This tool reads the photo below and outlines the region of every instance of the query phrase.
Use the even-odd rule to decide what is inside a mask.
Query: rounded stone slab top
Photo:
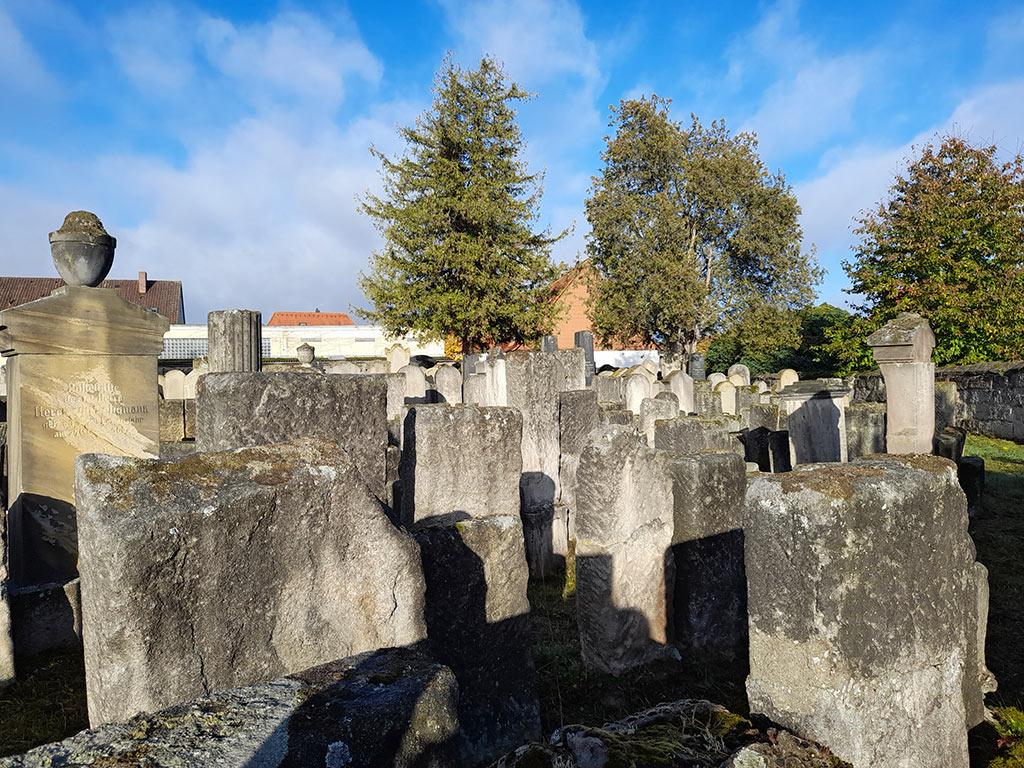
[[[85,211],[73,211],[66,216],[62,225],[59,229],[49,234],[52,258],[59,274],[69,286],[95,287],[101,284],[111,269],[117,240],[108,234],[95,214]]]

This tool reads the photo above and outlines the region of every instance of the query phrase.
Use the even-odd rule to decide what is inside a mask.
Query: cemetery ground
[[[684,660],[660,662],[619,678],[588,670],[581,663],[575,609],[573,560],[566,571],[529,585],[543,733],[574,723],[597,726],[661,702],[687,698],[706,698],[746,716],[744,681],[747,672],[745,660],[722,659],[718,664],[695,665]],[[982,725],[971,733],[972,768],[1024,768],[1024,571],[1019,564],[1024,537],[1024,444],[971,436],[965,453],[983,457],[987,465],[983,515],[970,523],[980,562],[988,568],[991,593],[987,648],[987,663],[999,681],[999,690],[987,699],[997,719],[996,726]],[[82,653],[50,653],[25,663],[20,679],[0,694],[0,756],[21,753],[34,746],[63,738],[87,727]]]

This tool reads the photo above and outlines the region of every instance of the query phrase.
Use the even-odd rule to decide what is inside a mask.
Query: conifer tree
[[[368,195],[362,206],[384,237],[384,246],[372,256],[370,274],[361,276],[360,285],[373,306],[361,313],[394,336],[411,332],[422,337],[457,337],[464,353],[493,344],[533,340],[549,330],[555,319],[548,286],[556,274],[549,257],[550,246],[564,235],[535,230],[541,193],[540,175],[529,172],[522,157],[523,142],[513,106],[530,95],[508,79],[495,61],[484,57],[476,70],[464,70],[447,58],[435,80],[433,106],[411,126],[400,130],[408,148],[403,156],[393,159],[372,148],[381,163],[384,190],[380,196]]]

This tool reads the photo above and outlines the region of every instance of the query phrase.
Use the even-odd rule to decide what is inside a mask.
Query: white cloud
[[[783,0],[767,8],[756,26],[740,36],[730,45],[726,80],[734,87],[741,87],[745,78],[756,80],[767,73],[774,79],[758,94],[756,110],[742,123],[742,129],[758,133],[762,154],[773,160],[792,154],[816,149],[824,142],[851,126],[858,98],[877,68],[877,54],[871,51],[860,51],[849,53],[823,54],[816,43],[799,29],[799,3],[794,0]]]
[[[903,143],[890,146],[860,146],[832,149],[823,160],[820,173],[795,187],[802,210],[802,223],[806,243],[815,243],[823,253],[846,251],[854,241],[851,229],[855,216],[872,208],[883,199],[905,161],[918,148],[944,134],[955,133],[975,143],[996,143],[1004,154],[1020,151],[1024,133],[1024,81],[1013,81],[983,87],[960,102],[946,119]],[[836,262],[831,268],[839,269]]]
[[[59,86],[31,46],[26,40],[10,15],[0,6],[0,88],[6,95],[9,107],[13,107],[9,102],[12,93],[24,95],[30,94],[37,98],[42,96],[51,97],[59,92]]]
[[[194,36],[196,17],[194,13],[181,6],[160,3],[132,9],[108,21],[107,30],[115,60],[130,80],[141,90],[163,95],[179,93],[191,83],[195,75],[195,62],[196,42]]]

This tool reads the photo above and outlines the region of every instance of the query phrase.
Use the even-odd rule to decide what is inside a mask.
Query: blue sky
[[[69,209],[94,210],[119,242],[113,277],[132,277],[137,270],[184,282],[188,319],[201,321],[208,310],[240,305],[264,310],[345,310],[364,305],[355,280],[379,241],[370,223],[357,210],[357,196],[378,187],[378,167],[366,151],[371,144],[391,154],[401,150],[395,127],[411,123],[429,104],[431,80],[446,50],[468,65],[487,52],[503,62],[510,76],[538,96],[519,110],[531,167],[546,171],[542,221],[557,230],[574,224],[574,233],[555,248],[555,258],[571,264],[584,249],[587,226],[582,209],[592,174],[598,171],[609,105],[627,96],[653,92],[671,98],[676,118],[725,119],[732,129],[756,131],[768,167],[784,173],[798,195],[807,247],[815,246],[827,274],[820,298],[841,304],[846,280],[839,262],[850,253],[852,217],[881,199],[911,148],[950,130],[1012,154],[1024,148],[1024,6],[1019,2],[842,2],[822,3],[572,2],[565,0],[378,2],[62,2],[58,0],[0,0],[0,232],[0,273],[22,275],[53,275],[46,237]]]

